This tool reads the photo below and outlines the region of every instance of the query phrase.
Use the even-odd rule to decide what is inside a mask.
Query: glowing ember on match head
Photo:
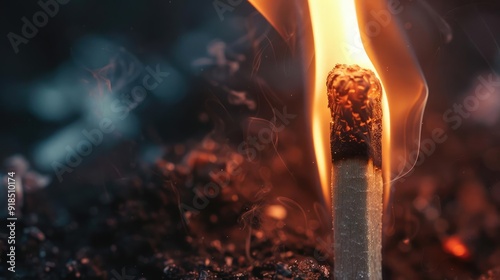
[[[328,98],[328,105],[331,111],[332,120],[331,135],[331,143],[332,161],[340,160],[353,157],[373,160],[375,166],[381,168],[381,160],[382,116],[381,100],[382,96],[382,87],[380,82],[373,71],[354,65],[337,64],[329,74],[326,82]]]

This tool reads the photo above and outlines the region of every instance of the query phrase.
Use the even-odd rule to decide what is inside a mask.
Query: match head
[[[381,148],[382,126],[382,87],[380,82],[373,71],[354,65],[337,64],[328,75],[326,84],[327,88],[328,101],[328,105],[331,111],[332,120],[331,127],[331,152],[333,161],[352,158],[372,159],[375,166],[381,167]]]

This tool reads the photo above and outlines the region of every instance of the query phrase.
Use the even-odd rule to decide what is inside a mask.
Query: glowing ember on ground
[[[452,254],[457,257],[466,259],[470,256],[469,251],[459,237],[455,236],[453,236],[446,238],[443,242],[443,246],[446,251]]]

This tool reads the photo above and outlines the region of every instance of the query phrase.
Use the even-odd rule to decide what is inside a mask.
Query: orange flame
[[[403,7],[394,3],[398,1],[374,0],[367,1],[359,0],[249,0],[259,11],[291,45],[301,47],[306,73],[308,110],[310,117],[312,142],[314,146],[320,181],[326,202],[330,202],[330,180],[331,160],[329,140],[329,126],[331,119],[327,104],[325,83],[328,72],[337,64],[357,64],[376,73],[383,85],[384,90],[383,103],[383,168],[386,185],[386,201],[388,197],[390,182],[402,176],[412,168],[417,158],[419,145],[421,119],[427,95],[427,88],[419,67],[406,41],[405,35],[401,32],[396,15],[402,12]],[[313,64],[309,61],[314,57]]]

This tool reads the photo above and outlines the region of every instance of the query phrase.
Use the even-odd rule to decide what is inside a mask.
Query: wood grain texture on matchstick
[[[381,279],[381,254],[383,199],[383,182],[381,166],[382,109],[381,101],[382,93],[381,84],[373,72],[355,65],[348,66],[339,64],[329,73],[327,80],[328,100],[332,115],[331,131],[332,177],[334,248],[334,279]]]
[[[383,193],[382,174],[381,170],[373,166],[373,162],[360,159],[341,160],[334,165],[332,172],[334,183],[333,197],[334,205],[334,273],[335,279],[381,279],[381,252],[382,230],[382,205]]]

